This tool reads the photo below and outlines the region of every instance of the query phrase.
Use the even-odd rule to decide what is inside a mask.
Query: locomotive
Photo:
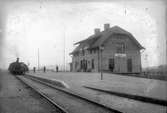
[[[9,66],[8,70],[11,74],[18,75],[23,75],[27,72],[29,71],[28,66],[23,62],[19,62],[19,58],[17,58],[16,62],[12,62]]]

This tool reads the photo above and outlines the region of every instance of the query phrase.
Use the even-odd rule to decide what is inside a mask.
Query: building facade
[[[105,71],[116,73],[140,73],[141,71],[141,50],[144,49],[131,33],[128,32],[118,26],[115,26],[110,28],[110,24],[104,24],[104,31],[100,31],[100,29],[95,29],[95,33],[86,39],[76,43],[74,44],[78,46],[74,49],[74,51],[70,53],[72,56],[72,62],[70,66],[72,68],[69,70],[76,72],[98,72],[102,70]]]

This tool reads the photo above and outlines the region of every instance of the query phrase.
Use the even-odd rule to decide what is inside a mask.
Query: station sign
[[[116,57],[126,57],[128,55],[120,53],[116,53],[115,56]]]

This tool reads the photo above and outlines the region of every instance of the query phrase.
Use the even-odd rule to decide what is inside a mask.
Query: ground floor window
[[[75,70],[77,68],[78,62],[75,62]]]
[[[94,59],[92,59],[92,69],[94,69]]]
[[[82,70],[83,63],[81,59],[80,63],[80,67]]]

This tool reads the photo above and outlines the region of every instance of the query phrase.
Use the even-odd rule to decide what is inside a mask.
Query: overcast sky
[[[15,61],[16,57],[20,57],[20,60],[26,63],[30,62],[30,67],[37,66],[37,59],[38,49],[39,47],[40,59],[40,65],[51,65],[55,66],[56,64],[62,66],[64,63],[64,52],[65,54],[65,61],[66,67],[70,61],[71,63],[71,58],[69,54],[75,47],[72,45],[76,42],[86,38],[94,33],[94,28],[99,28],[103,31],[103,24],[110,23],[110,26],[118,25],[119,26],[133,34],[134,36],[146,49],[142,54],[142,67],[155,66],[166,63],[165,56],[166,52],[165,37],[166,37],[165,30],[166,21],[165,20],[165,13],[166,4],[162,1],[158,1],[153,2],[149,1],[123,1],[117,1],[110,2],[106,1],[104,2],[100,1],[86,2],[70,2],[64,1],[64,2],[49,0],[23,1],[16,0],[12,2],[5,2],[3,9],[1,7],[0,27],[2,31],[1,34],[1,43],[3,41],[3,58],[1,66],[8,67],[9,62]],[[148,55],[146,59],[146,54]]]

